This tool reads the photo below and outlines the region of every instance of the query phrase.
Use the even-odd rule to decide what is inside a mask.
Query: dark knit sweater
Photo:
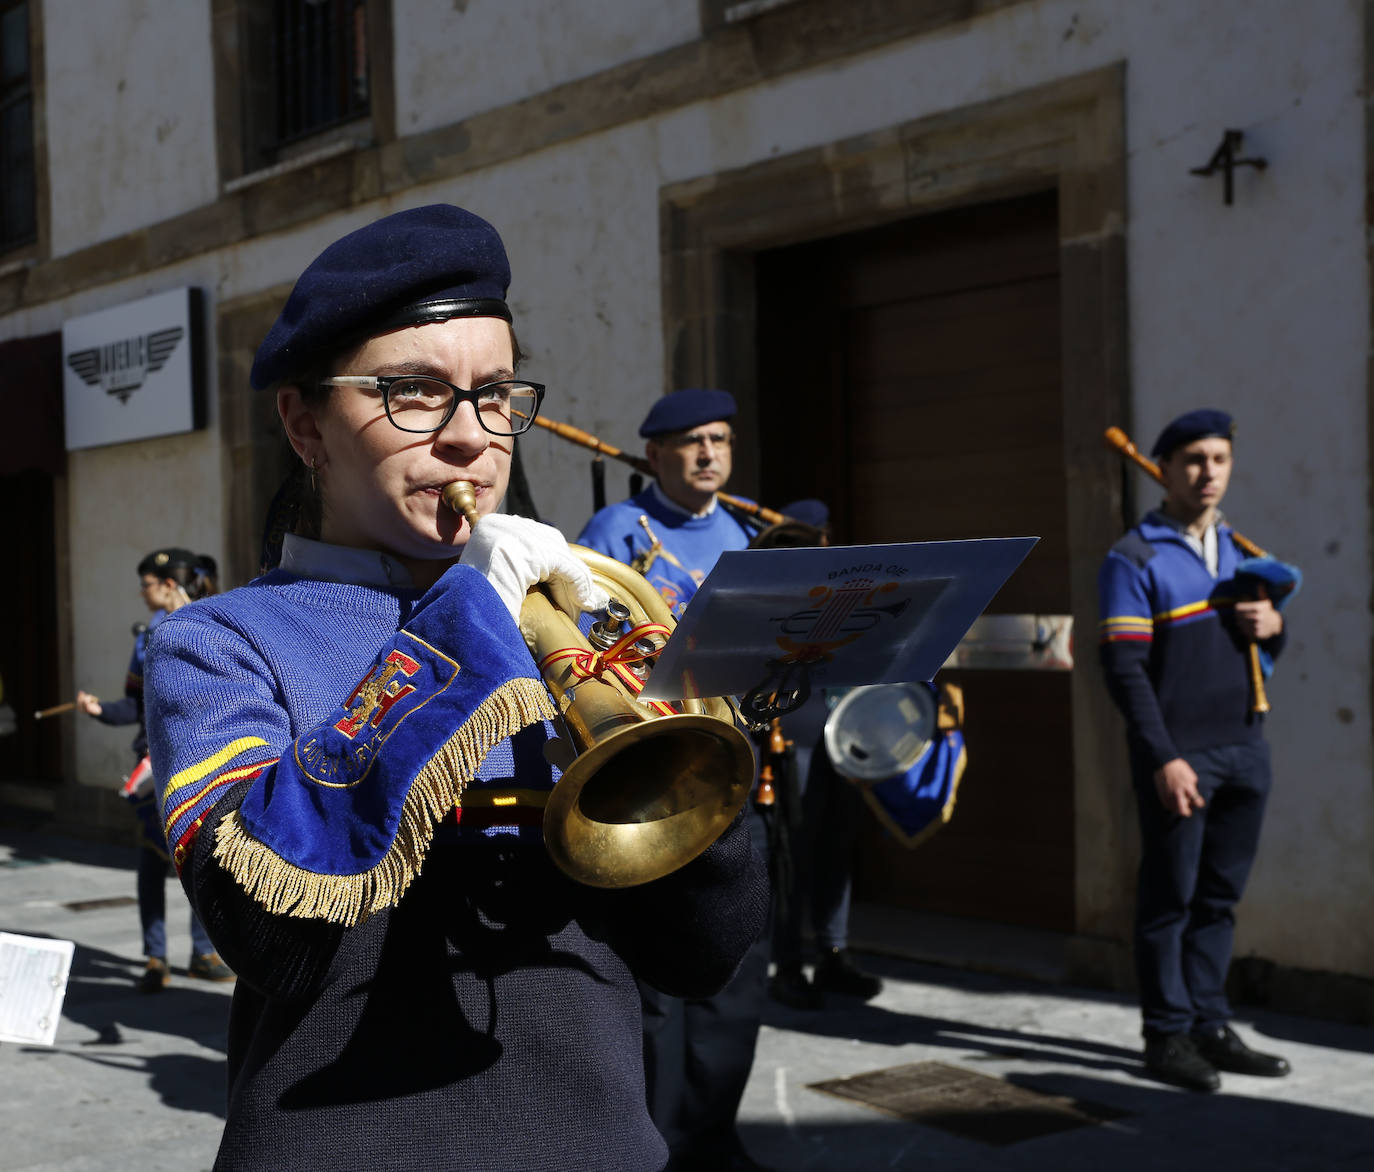
[[[1239,588],[1234,576],[1241,557],[1224,522],[1217,526],[1218,565],[1216,579],[1175,527],[1151,512],[1110,550],[1099,572],[1100,658],[1109,692],[1126,719],[1128,740],[1133,754],[1154,769],[1190,751],[1246,742],[1263,737],[1262,719],[1252,714],[1246,643],[1235,628],[1234,604],[1248,595]],[[1277,657],[1286,639],[1286,631],[1263,644],[1266,651]]]
[[[446,819],[400,903],[353,926],[268,914],[214,856],[217,829],[253,789],[290,776],[272,763],[341,702],[423,602],[418,593],[316,582],[278,572],[239,590],[184,608],[160,627],[149,656],[149,724],[157,779],[196,777],[163,805],[182,853],[182,878],[216,947],[239,976],[230,1017],[228,1118],[215,1169],[599,1169],[637,1172],[662,1167],[667,1152],[645,1109],[637,976],[675,995],[705,996],[724,984],[763,924],[767,898],[765,870],[739,821],[697,860],[658,882],[622,891],[595,891],[568,880],[549,863],[537,826],[480,828]],[[520,748],[524,733],[491,751],[482,784],[539,788],[550,773]]]

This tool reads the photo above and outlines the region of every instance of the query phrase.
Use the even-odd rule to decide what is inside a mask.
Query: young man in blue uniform
[[[730,478],[735,400],[727,390],[689,389],[665,395],[652,406],[639,429],[655,481],[637,495],[598,511],[580,533],[577,542],[640,569],[679,615],[724,551],[746,548],[754,535],[716,496]],[[765,999],[770,946],[765,932],[748,952],[730,983],[713,997],[680,999],[641,981],[646,1092],[650,1115],[670,1147],[669,1172],[764,1172],[743,1147],[734,1121],[751,1069]],[[747,822],[755,849],[766,852],[766,829],[749,802]]]
[[[1125,718],[1142,838],[1134,940],[1147,1070],[1160,1080],[1198,1091],[1217,1090],[1220,1071],[1275,1077],[1289,1073],[1285,1059],[1253,1051],[1233,1032],[1224,986],[1232,951],[1235,910],[1255,855],[1271,779],[1270,756],[1260,716],[1253,712],[1248,649],[1253,641],[1273,657],[1285,642],[1284,620],[1269,598],[1250,596],[1235,575],[1242,556],[1218,510],[1232,473],[1232,419],[1223,411],[1204,409],[1186,413],[1166,426],[1153,448],[1165,489],[1165,499],[1112,548],[1100,570],[1101,660],[1109,691]]]
[[[738,407],[728,390],[688,389],[664,396],[651,407],[638,432],[646,440],[645,457],[656,479],[639,494],[599,510],[584,527],[577,542],[640,569],[678,615],[724,551],[745,549],[755,533],[717,498],[732,473],[733,420]]]

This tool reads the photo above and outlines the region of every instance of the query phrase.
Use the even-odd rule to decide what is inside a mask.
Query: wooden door
[[[1069,613],[1070,603],[1061,392],[1057,207],[1054,192],[915,218],[877,229],[761,254],[757,265],[762,500],[779,503],[814,495],[830,502],[837,540],[856,544],[1036,534],[1042,541],[989,607],[989,613]],[[953,821],[915,851],[905,850],[873,823],[866,827],[856,862],[856,898],[891,905],[1066,930],[1073,928],[1073,786],[1070,692],[1067,672],[965,670],[941,675],[965,688],[968,762]]]

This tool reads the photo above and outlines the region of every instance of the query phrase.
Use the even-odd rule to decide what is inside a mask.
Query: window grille
[[[28,15],[28,3],[5,4],[0,0],[0,251],[32,242],[36,235],[35,198],[35,167]]]
[[[367,13],[365,0],[275,0],[271,42],[274,100],[274,117],[268,149],[283,147],[369,113],[370,93],[366,29]]]

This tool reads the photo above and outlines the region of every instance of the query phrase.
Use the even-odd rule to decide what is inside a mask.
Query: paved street
[[[756,1158],[780,1170],[1078,1169],[1273,1172],[1374,1169],[1374,1030],[1271,1014],[1240,1020],[1246,1038],[1289,1056],[1295,1074],[1275,1081],[1226,1076],[1223,1094],[1197,1097],[1139,1078],[1137,1019],[1131,1004],[1118,997],[870,956],[888,986],[873,1004],[837,1004],[817,1014],[770,1008],[742,1115],[744,1136]],[[78,946],[63,1019],[54,1048],[0,1044],[0,1170],[7,1172],[182,1172],[210,1167],[220,1132],[227,989],[175,975],[172,988],[155,998],[136,995],[132,983],[141,966],[134,904],[73,909],[72,904],[133,896],[133,852],[40,835],[0,830],[0,930],[76,940]],[[928,1082],[977,1075],[963,1097],[941,1099],[943,1112],[919,1124],[810,1087],[815,1083],[917,1064]],[[184,964],[189,950],[186,916],[171,915],[173,965]],[[1025,1139],[1050,1118],[1061,1130]]]

